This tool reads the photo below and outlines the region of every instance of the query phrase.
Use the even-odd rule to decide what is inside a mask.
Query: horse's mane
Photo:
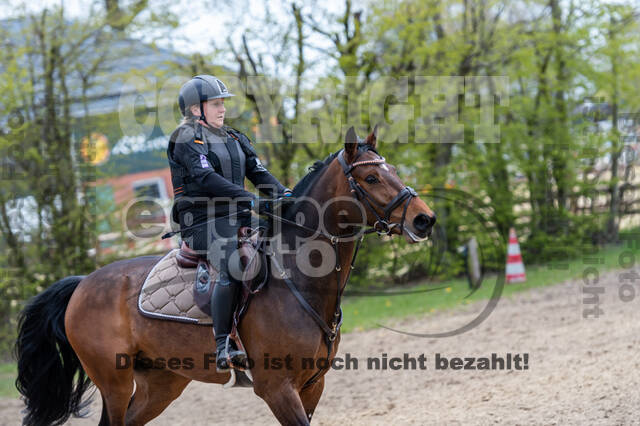
[[[340,151],[338,151],[329,155],[323,160],[316,161],[313,165],[309,167],[309,171],[294,187],[292,191],[292,197],[302,197],[307,195],[318,179],[323,173],[331,162],[336,158]],[[361,152],[369,151],[378,152],[369,145],[359,140],[358,149]],[[289,216],[295,213],[296,209],[288,209],[284,213],[285,216]]]
[[[296,197],[300,197],[306,195],[313,185],[317,180],[330,163],[336,158],[339,152],[339,151],[327,156],[324,160],[316,161],[313,165],[309,167],[309,171],[294,187],[292,191],[293,192],[292,196]]]

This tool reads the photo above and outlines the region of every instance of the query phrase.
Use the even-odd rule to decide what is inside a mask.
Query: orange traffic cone
[[[516,234],[514,228],[510,228],[509,236],[507,264],[506,265],[506,282],[511,283],[522,282],[526,281],[526,275]]]

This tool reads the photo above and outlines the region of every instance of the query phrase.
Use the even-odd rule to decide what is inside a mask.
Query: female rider
[[[251,208],[255,205],[255,196],[244,189],[245,175],[262,192],[272,198],[290,195],[290,191],[271,175],[261,163],[248,138],[243,134],[224,125],[225,108],[224,99],[233,96],[220,79],[209,75],[198,75],[183,85],[179,94],[179,105],[184,119],[171,136],[168,149],[168,155],[175,198],[172,215],[181,228],[181,237],[188,246],[203,255],[207,255],[210,262],[219,272],[211,301],[212,318],[217,349],[217,370],[223,371],[235,366],[243,366],[246,362],[246,354],[238,349],[230,338],[227,348],[227,337],[231,330],[233,314],[240,284],[229,271],[229,257],[236,247],[237,229],[249,225]]]

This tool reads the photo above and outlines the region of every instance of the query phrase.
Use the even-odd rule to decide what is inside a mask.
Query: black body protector
[[[271,175],[261,163],[249,140],[244,134],[226,126],[220,129],[205,127],[194,121],[189,121],[176,129],[171,136],[167,152],[171,173],[175,200],[171,218],[182,226],[186,225],[179,222],[180,211],[189,208],[188,204],[180,202],[186,198],[193,197],[213,199],[220,198],[252,200],[255,196],[244,189],[244,180],[246,176],[258,187],[262,186],[267,195],[273,197],[284,192],[285,188]],[[214,216],[221,216],[229,214],[229,203],[216,203]],[[205,207],[196,203],[196,210]]]

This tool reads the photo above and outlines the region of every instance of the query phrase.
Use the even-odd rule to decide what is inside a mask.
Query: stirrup
[[[217,348],[216,353],[216,372],[226,372],[233,368],[242,371],[246,370],[248,367],[247,362],[248,358],[245,352],[237,348],[232,350],[230,335],[227,335],[224,346],[220,349]]]
[[[229,336],[227,336],[224,345],[220,346],[216,345],[216,372],[226,372],[230,370],[230,361],[228,355],[228,344]]]

